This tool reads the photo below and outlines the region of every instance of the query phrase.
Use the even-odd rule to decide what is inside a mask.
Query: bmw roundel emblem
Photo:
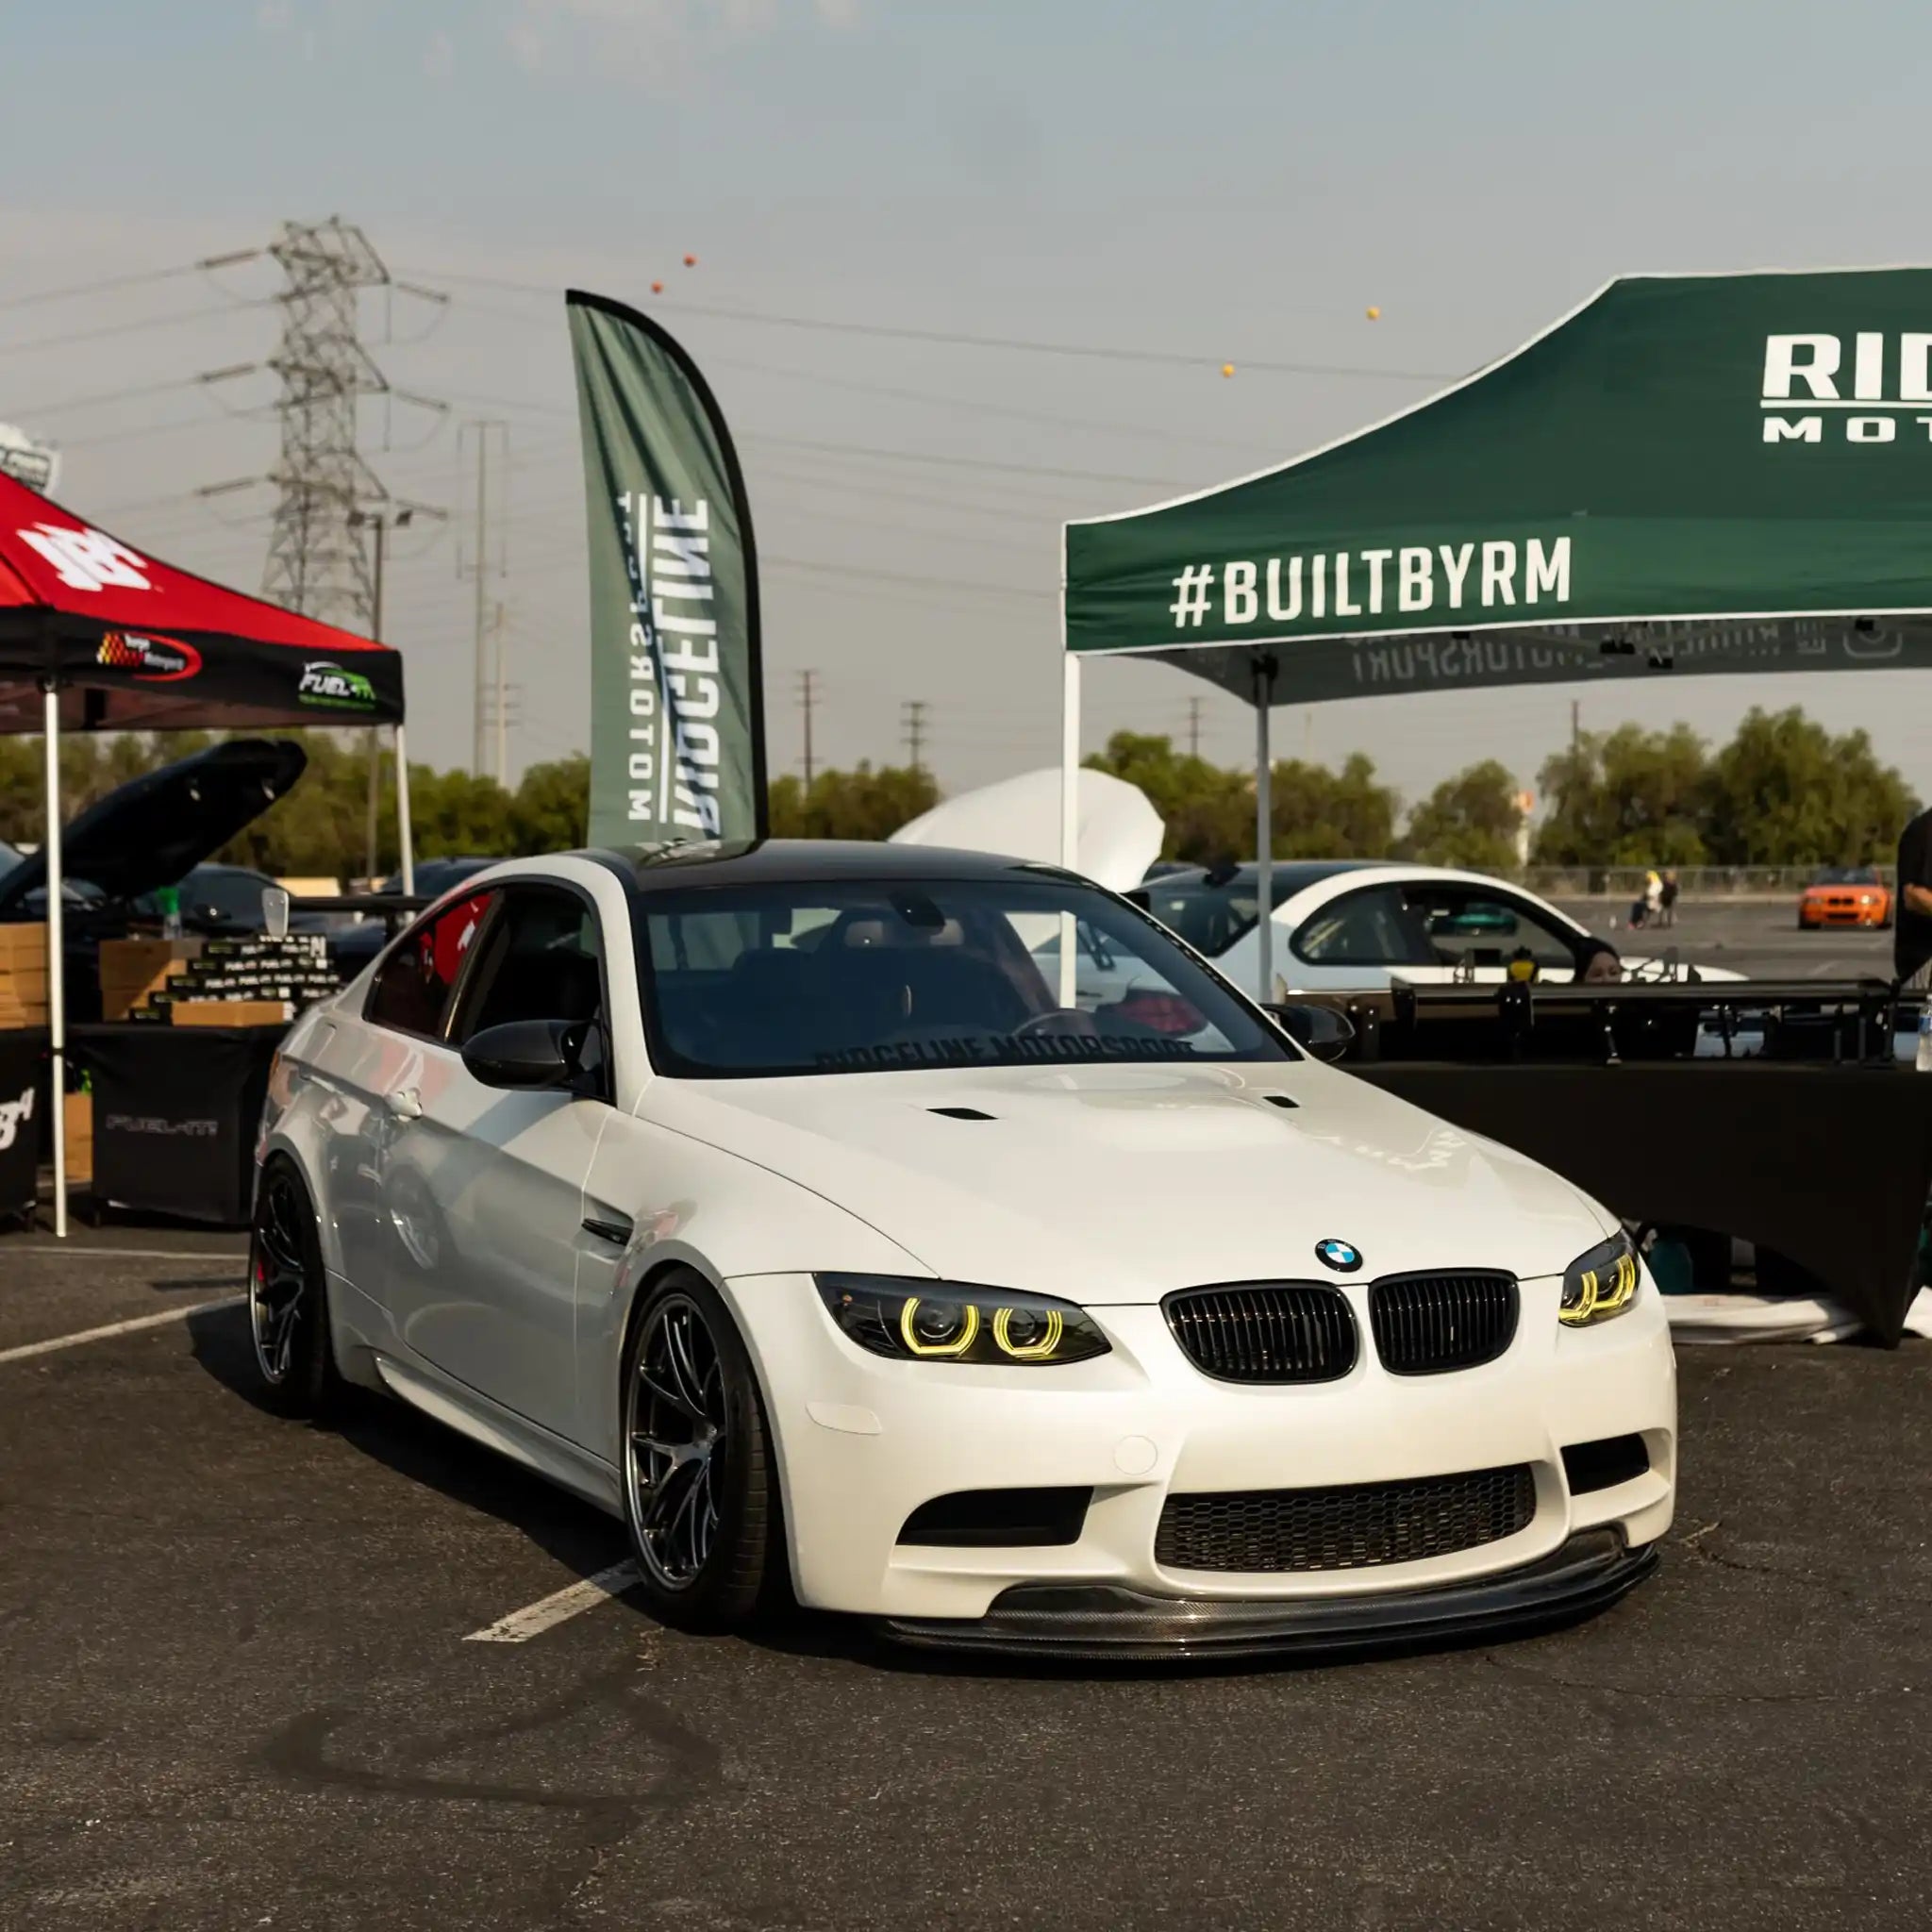
[[[1316,1257],[1326,1268],[1342,1273],[1354,1273],[1362,1266],[1362,1257],[1359,1251],[1349,1242],[1337,1239],[1326,1239],[1317,1242],[1315,1248]]]

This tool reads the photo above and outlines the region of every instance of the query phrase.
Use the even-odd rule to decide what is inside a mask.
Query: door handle
[[[419,1093],[412,1087],[395,1091],[387,1096],[387,1106],[391,1114],[406,1121],[421,1118],[423,1108]]]

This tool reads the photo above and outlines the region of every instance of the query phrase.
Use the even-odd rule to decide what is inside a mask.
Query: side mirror
[[[1330,1063],[1343,1058],[1356,1037],[1356,1028],[1346,1014],[1320,1005],[1293,1003],[1267,1005],[1264,1008],[1290,1037],[1314,1058]]]
[[[511,1090],[569,1089],[578,1074],[580,1030],[560,1020],[526,1020],[511,1022],[482,1029],[466,1041],[461,1050],[462,1062],[473,1077],[485,1086]]]

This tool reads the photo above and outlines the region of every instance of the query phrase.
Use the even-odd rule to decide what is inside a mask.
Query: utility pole
[[[368,529],[372,534],[369,547],[371,596],[366,633],[376,642],[385,642],[384,592],[389,535],[391,531],[408,528],[418,516],[442,521],[443,512],[429,506],[396,501],[374,508],[350,510],[345,526],[352,530]],[[378,728],[371,725],[363,733],[367,775],[365,839],[365,876],[374,881],[377,876],[379,774],[381,759]]]
[[[476,464],[475,554],[470,566],[475,577],[474,633],[473,748],[472,772],[480,776],[488,771],[489,707],[491,693],[489,599],[486,578],[491,573],[490,535],[491,498],[489,452],[492,431],[499,439],[499,455],[508,458],[508,425],[491,419],[468,422],[459,433],[459,445],[474,431]],[[503,575],[503,563],[499,557],[493,574]]]
[[[814,683],[816,673],[808,668],[799,674],[799,701],[803,715],[803,771],[805,787],[808,791],[813,781],[815,771],[813,736],[813,716],[816,700]]]
[[[1190,698],[1188,724],[1189,753],[1191,758],[1199,758],[1199,750],[1202,700],[1197,696]]]
[[[493,605],[494,657],[495,677],[494,685],[495,775],[499,786],[507,789],[507,723],[508,689],[506,681],[507,641],[504,607],[500,601]]]
[[[924,770],[923,754],[925,732],[925,716],[928,707],[925,701],[908,700],[902,706],[903,728],[907,742],[909,768],[916,773]]]
[[[1571,750],[1574,760],[1577,757],[1580,747],[1580,701],[1574,698],[1571,702]]]

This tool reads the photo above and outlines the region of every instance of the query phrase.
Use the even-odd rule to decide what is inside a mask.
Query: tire
[[[735,1323],[716,1290],[693,1271],[679,1268],[658,1278],[639,1301],[624,1352],[619,1408],[622,1434],[620,1461],[625,1522],[647,1603],[659,1621],[694,1631],[741,1628],[787,1599],[790,1584],[775,1459],[755,1372]]]
[[[258,1399],[272,1412],[293,1419],[323,1420],[336,1407],[344,1388],[335,1362],[328,1313],[326,1280],[314,1210],[306,1186],[292,1162],[278,1156],[265,1165],[258,1190],[249,1252],[248,1313]]]

